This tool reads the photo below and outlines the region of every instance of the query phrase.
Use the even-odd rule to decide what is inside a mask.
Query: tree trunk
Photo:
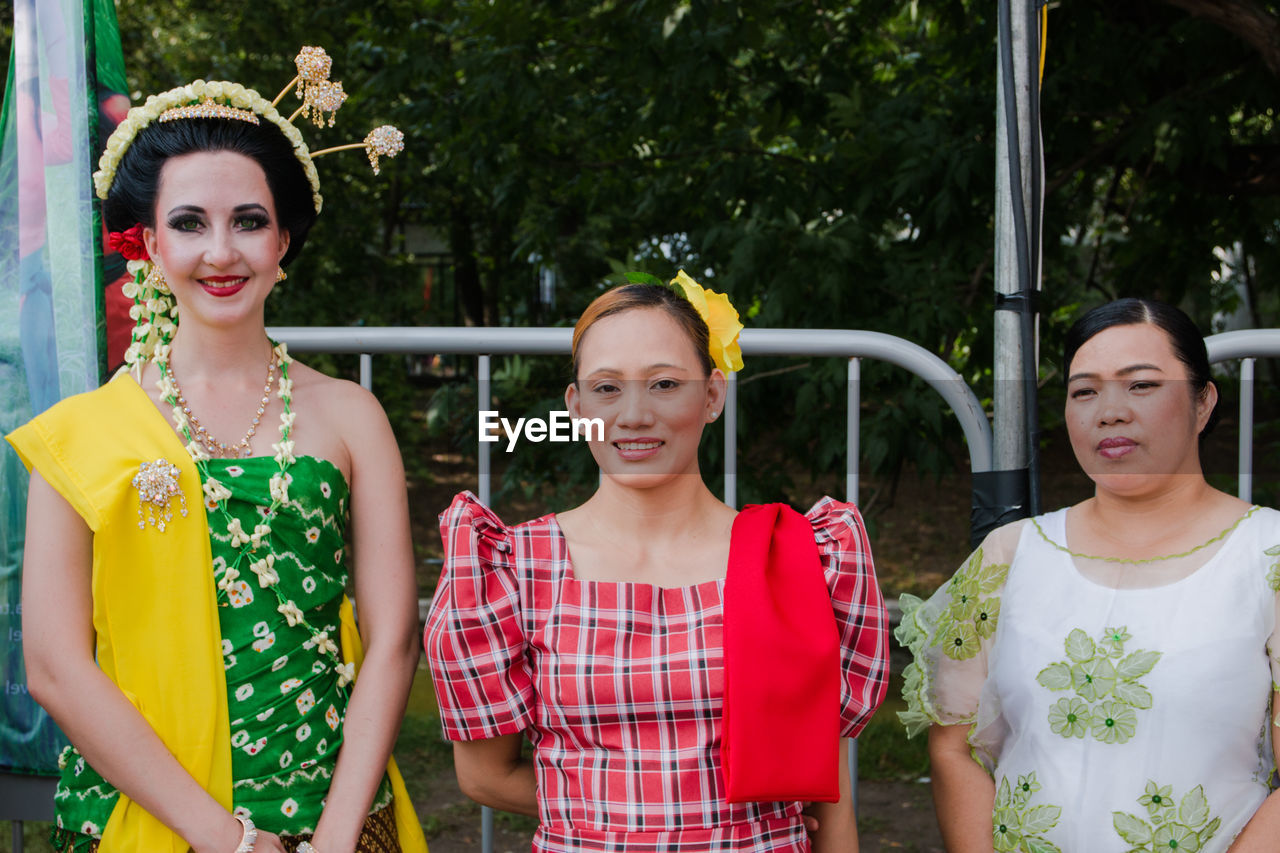
[[[1162,0],[1170,5],[1183,9],[1194,16],[1201,17],[1234,34],[1257,51],[1272,74],[1280,78],[1280,21],[1262,5],[1248,0]]]
[[[455,264],[454,275],[458,303],[463,309],[465,326],[485,326],[484,307],[484,296],[479,271],[471,219],[464,207],[455,203],[452,208],[450,231],[450,242]]]

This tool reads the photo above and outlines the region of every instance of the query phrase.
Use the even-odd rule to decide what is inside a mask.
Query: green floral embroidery
[[[932,645],[942,645],[944,654],[956,660],[963,660],[974,657],[979,652],[981,640],[993,636],[999,618],[1000,598],[992,594],[1006,581],[1009,564],[982,564],[983,552],[979,547],[965,565],[954,575],[947,588],[950,602],[939,618]]]
[[[1280,592],[1280,558],[1276,562],[1271,565],[1267,578],[1268,585],[1275,591]],[[1266,555],[1274,557],[1280,557],[1280,545],[1276,545],[1263,551]]]
[[[1132,638],[1125,626],[1107,628],[1096,643],[1081,629],[1073,629],[1064,642],[1067,660],[1051,663],[1037,674],[1037,682],[1051,690],[1072,690],[1077,697],[1059,700],[1049,708],[1048,717],[1051,730],[1065,738],[1084,738],[1087,732],[1103,743],[1124,743],[1135,735],[1138,721],[1136,711],[1152,707],[1152,693],[1137,680],[1149,672],[1161,657],[1161,653],[1141,650],[1125,655],[1124,646]]]
[[[1041,789],[1034,772],[1024,776],[1019,776],[1016,784],[1011,786],[1008,776],[1002,779],[998,788],[993,813],[993,842],[995,850],[1001,853],[1061,853],[1060,848],[1043,837],[1046,832],[1056,826],[1061,814],[1061,807],[1045,804],[1030,806],[1030,800]]]
[[[1108,647],[1109,653],[1114,653],[1118,656],[1123,653],[1123,645],[1132,637],[1123,626],[1119,628],[1108,628],[1104,633],[1100,641],[1100,645]]]
[[[1208,802],[1201,785],[1186,794],[1180,802],[1175,802],[1171,786],[1161,786],[1152,781],[1148,781],[1143,795],[1136,801],[1147,809],[1147,819],[1124,812],[1113,812],[1113,826],[1121,838],[1131,846],[1129,853],[1179,850],[1194,853],[1199,850],[1214,836],[1221,823],[1220,817],[1211,817]]]
[[[1122,743],[1131,739],[1136,731],[1137,720],[1136,715],[1132,708],[1120,702],[1108,701],[1099,704],[1092,715],[1091,730],[1095,739],[1105,743]]]
[[[1076,737],[1083,738],[1088,731],[1091,717],[1088,705],[1079,698],[1064,699],[1051,706],[1049,713],[1049,720],[1052,731],[1065,737]]]

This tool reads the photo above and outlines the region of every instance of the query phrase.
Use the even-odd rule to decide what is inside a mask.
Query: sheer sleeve
[[[424,643],[439,705],[444,735],[452,741],[490,738],[524,730],[530,725],[534,699],[532,674],[527,660],[521,614],[520,588],[514,568],[511,531],[469,491],[458,495],[440,519],[445,558],[443,571],[425,624]]]
[[[1267,578],[1268,585],[1275,594],[1275,617],[1272,631],[1267,644],[1273,683],[1273,693],[1280,692],[1280,544],[1266,550],[1269,564]],[[1276,727],[1280,727],[1280,707],[1274,707],[1273,711],[1274,717],[1273,722]]]
[[[805,515],[813,529],[841,640],[841,737],[856,737],[882,702],[887,690],[889,670],[888,618],[875,574],[871,551],[862,519],[854,505],[824,498]]]
[[[913,661],[904,672],[904,695],[908,708],[898,714],[911,737],[933,725],[970,725],[970,740],[980,761],[990,751],[979,748],[977,732],[991,730],[1000,712],[983,700],[994,637],[999,620],[1002,593],[1012,559],[1025,520],[994,530],[945,584],[927,602],[909,594],[901,596],[902,620],[894,635],[912,653]]]

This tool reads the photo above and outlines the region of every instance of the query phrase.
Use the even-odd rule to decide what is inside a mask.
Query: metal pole
[[[1252,503],[1253,476],[1252,472],[1254,404],[1255,358],[1243,358],[1240,364],[1239,438],[1238,445],[1239,470],[1238,485],[1238,498]]]
[[[360,353],[359,368],[360,385],[367,390],[372,391],[372,353]]]
[[[488,507],[491,497],[491,471],[490,442],[478,442],[478,496],[481,502]],[[477,398],[479,411],[491,410],[490,355],[478,355],[477,360]]]
[[[482,504],[489,506],[491,499],[491,462],[490,453],[491,443],[478,440],[478,497]],[[477,355],[477,395],[478,409],[482,411],[491,409],[490,355]],[[487,806],[481,806],[481,853],[494,853],[494,810]]]
[[[15,819],[12,823],[12,848],[15,853],[23,853],[24,848],[23,825],[23,821]]]
[[[995,287],[998,296],[1015,297],[1022,291],[1023,282],[1030,278],[1033,290],[1039,287],[1037,271],[1032,267],[1030,235],[1036,231],[1032,221],[1039,215],[1033,208],[1033,137],[1031,88],[1039,83],[1031,74],[1030,49],[1036,24],[1031,3],[999,0],[1001,18],[1006,20],[1010,36],[1008,45],[1003,33],[998,41],[996,126]],[[1013,470],[1027,468],[1031,460],[1027,408],[1034,405],[1034,385],[1029,383],[1024,359],[1036,359],[1034,339],[1028,349],[1021,311],[996,310],[994,321],[995,340],[993,408],[994,470]],[[1012,125],[1006,90],[1010,73],[1015,108]],[[1019,186],[1013,187],[1012,175],[1019,176]],[[1014,302],[1025,312],[1032,306]]]
[[[847,421],[846,444],[846,501],[857,505],[859,497],[860,447],[860,358],[848,358],[847,371]],[[855,816],[858,810],[858,742],[855,737],[849,741],[848,763],[851,782],[851,798]]]
[[[737,371],[728,373],[724,414],[724,501],[729,507],[737,508],[736,484],[737,428]]]
[[[860,358],[854,357],[848,359],[847,426],[846,445],[847,451],[846,474],[846,501],[857,504],[859,499],[860,443]]]

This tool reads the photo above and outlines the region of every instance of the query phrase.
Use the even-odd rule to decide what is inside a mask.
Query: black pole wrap
[[[971,547],[976,548],[991,531],[1000,526],[1028,516],[1029,480],[1029,468],[974,473],[972,477]]]

